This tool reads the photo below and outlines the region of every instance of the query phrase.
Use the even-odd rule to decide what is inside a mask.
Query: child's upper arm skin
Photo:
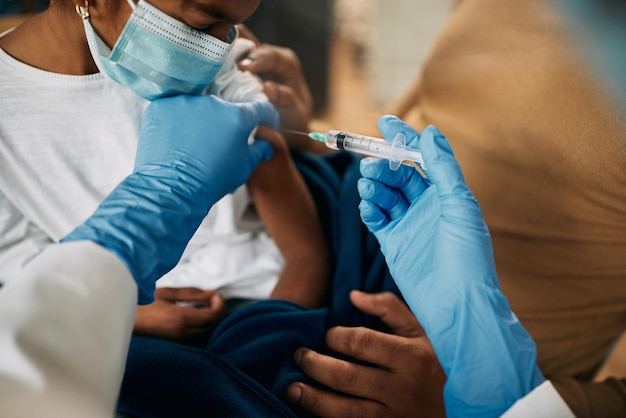
[[[272,298],[287,299],[311,307],[319,306],[325,291],[328,277],[329,261],[328,250],[314,201],[290,156],[287,144],[277,132],[260,126],[256,136],[270,141],[274,147],[274,155],[271,160],[261,163],[249,179],[248,184],[249,191],[257,211],[267,230],[281,252],[285,260],[285,267],[271,296]]]

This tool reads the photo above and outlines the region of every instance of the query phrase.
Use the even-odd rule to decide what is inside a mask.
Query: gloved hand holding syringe
[[[421,152],[406,145],[406,138],[402,133],[398,133],[392,142],[388,142],[383,139],[335,130],[330,130],[326,133],[316,132],[310,132],[308,133],[283,129],[284,131],[292,133],[305,135],[314,140],[325,143],[328,148],[339,150],[345,150],[358,153],[363,155],[385,159],[389,160],[390,169],[395,171],[399,168],[401,164],[412,165],[418,164],[421,169],[426,170]]]

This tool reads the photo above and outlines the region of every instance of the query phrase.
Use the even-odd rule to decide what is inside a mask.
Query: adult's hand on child
[[[282,128],[305,132],[308,131],[309,123],[312,117],[313,99],[302,69],[300,60],[296,53],[291,49],[264,43],[260,43],[248,29],[241,25],[238,27],[240,35],[254,41],[258,45],[246,56],[242,57],[238,64],[241,70],[251,72],[262,78],[264,85],[264,92],[268,97],[270,101],[279,111]],[[303,149],[317,150],[328,151],[323,144],[311,141],[302,136],[285,134],[285,137],[292,146]]]
[[[430,418],[445,417],[443,390],[446,377],[436,357],[433,349],[420,324],[404,303],[391,293],[368,294],[353,290],[350,296],[354,305],[366,313],[378,316],[393,330],[393,335],[361,327],[354,328],[336,327],[327,331],[326,342],[330,349],[355,361],[339,359],[304,348],[297,349],[294,357],[303,372],[316,381],[345,395],[317,388],[301,382],[292,383],[287,390],[287,396],[293,402],[321,417],[426,417]]]
[[[178,340],[207,334],[226,314],[225,302],[218,292],[211,290],[202,290],[194,288],[158,288],[155,292],[155,301],[148,305],[138,306],[134,327],[135,334],[164,338],[172,340]]]
[[[141,125],[133,173],[124,179],[105,199],[90,218],[65,237],[63,241],[90,240],[114,252],[126,263],[138,286],[138,300],[140,304],[147,304],[153,301],[156,280],[173,268],[179,260],[187,244],[213,204],[246,181],[259,163],[271,157],[272,148],[266,141],[258,140],[249,145],[248,136],[258,124],[278,127],[278,112],[268,101],[255,101],[231,103],[210,95],[198,96],[181,96],[157,99],[146,108]],[[167,246],[161,243],[167,238]]]

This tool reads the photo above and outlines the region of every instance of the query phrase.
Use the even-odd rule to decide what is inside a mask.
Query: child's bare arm
[[[328,250],[313,199],[292,160],[286,143],[279,133],[268,128],[260,127],[257,135],[272,142],[275,151],[272,159],[259,165],[248,181],[249,190],[259,215],[285,259],[285,267],[270,298],[291,300],[309,307],[319,306],[327,284],[329,264]]]

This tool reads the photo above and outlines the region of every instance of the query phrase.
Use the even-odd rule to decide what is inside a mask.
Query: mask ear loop
[[[127,0],[127,2],[130,6],[133,11],[135,10],[137,6],[134,2],[133,0]]]
[[[84,20],[88,19],[90,17],[88,0],[85,0],[84,6],[82,6],[76,5],[76,11],[80,17]]]

